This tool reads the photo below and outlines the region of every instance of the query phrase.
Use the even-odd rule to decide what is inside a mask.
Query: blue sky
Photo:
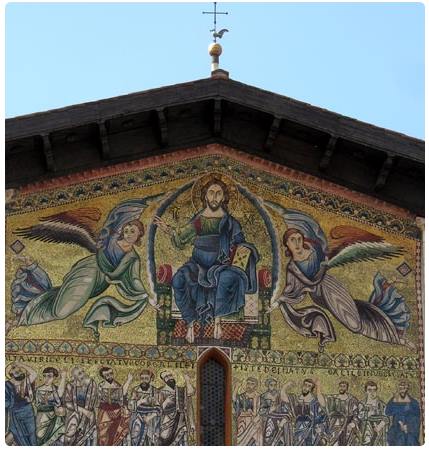
[[[221,67],[229,71],[232,79],[288,96],[355,118],[420,138],[424,138],[424,5],[417,3],[220,3],[217,9],[229,11],[229,15],[218,18],[218,28],[230,28],[221,41],[225,51],[221,58]],[[10,3],[6,6],[6,117],[10,117],[172,84],[208,77],[210,72],[210,60],[206,50],[210,40],[211,17],[200,13],[213,7],[211,3]]]

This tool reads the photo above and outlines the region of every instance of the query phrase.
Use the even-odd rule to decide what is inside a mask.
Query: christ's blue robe
[[[202,227],[201,222],[212,219],[202,218],[200,212],[188,223],[188,237],[194,239],[194,247],[191,259],[179,269],[174,276],[172,282],[176,303],[185,321],[189,324],[196,320],[206,324],[216,317],[228,316],[241,310],[245,303],[245,294],[251,294],[257,292],[256,264],[259,258],[258,252],[254,246],[246,242],[239,222],[227,212],[219,221],[219,225],[208,234]],[[250,256],[245,270],[230,264],[234,250],[238,246],[247,247],[250,251]]]

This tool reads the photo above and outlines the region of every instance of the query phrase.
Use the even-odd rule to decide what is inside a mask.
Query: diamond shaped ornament
[[[410,266],[404,261],[404,262],[399,265],[396,270],[403,276],[406,277],[412,270]]]
[[[15,240],[10,246],[10,247],[14,253],[18,255],[19,254],[25,249],[25,245],[19,240]]]

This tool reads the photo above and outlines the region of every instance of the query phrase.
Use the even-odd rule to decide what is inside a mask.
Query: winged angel
[[[410,322],[410,313],[405,301],[393,284],[389,282],[377,271],[373,280],[374,289],[367,302],[354,299],[340,281],[329,273],[330,269],[358,262],[392,258],[402,254],[402,249],[385,241],[376,235],[352,226],[337,226],[331,229],[329,242],[318,223],[310,216],[299,211],[285,208],[276,203],[264,201],[266,206],[281,215],[287,227],[283,239],[286,255],[290,258],[286,271],[286,285],[281,295],[271,304],[270,311],[279,307],[286,322],[302,336],[319,338],[319,350],[322,351],[326,343],[336,341],[336,334],[331,321],[323,309],[327,310],[343,325],[349,330],[376,340],[393,344],[405,345],[414,349],[414,344],[409,341],[405,334]],[[310,306],[296,307],[304,301],[307,293],[314,304]]]
[[[47,242],[72,244],[80,246],[91,253],[74,264],[64,278],[61,286],[54,287],[49,276],[42,267],[28,256],[17,256],[24,262],[18,269],[12,284],[12,307],[17,316],[16,326],[34,325],[67,318],[81,308],[91,299],[100,296],[110,285],[115,286],[121,296],[132,303],[126,304],[113,297],[107,295],[97,298],[84,318],[83,326],[92,329],[96,338],[99,338],[98,326],[112,327],[130,322],[138,317],[143,311],[148,302],[157,309],[156,301],[149,297],[140,276],[140,258],[134,247],[141,244],[145,229],[140,217],[146,207],[161,196],[123,201],[110,211],[103,226],[97,230],[101,215],[99,208],[80,208],[41,218],[39,223],[29,227],[19,229],[14,233],[25,238]]]

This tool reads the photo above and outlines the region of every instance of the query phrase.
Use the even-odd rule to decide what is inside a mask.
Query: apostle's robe
[[[159,440],[158,445],[164,446],[169,445],[184,446],[189,445],[190,432],[195,429],[192,404],[192,400],[185,387],[180,387],[176,386],[174,389],[168,386],[164,386],[159,393],[159,398],[161,409],[161,418]]]
[[[57,415],[56,410],[62,406],[61,399],[59,395],[57,386],[53,385],[50,386],[44,385],[37,388],[36,393],[36,424],[38,445],[57,445],[60,443],[64,433],[64,417]]]
[[[362,435],[361,445],[378,445],[380,446],[387,445],[387,440],[386,436],[388,427],[390,422],[388,417],[385,414],[385,409],[386,405],[384,402],[377,398],[373,400],[367,397],[359,406],[359,411],[358,415],[361,423],[361,437]],[[375,428],[378,427],[379,431]]]
[[[420,424],[420,407],[417,400],[409,396],[404,401],[397,396],[391,399],[386,405],[385,414],[391,418],[391,424],[387,433],[387,439],[388,445],[395,446],[415,446],[419,445]]]
[[[131,435],[131,446],[154,446],[158,444],[160,429],[161,411],[159,389],[151,385],[146,390],[140,385],[133,389],[128,405],[131,415],[130,425]]]
[[[93,379],[90,379],[83,384],[78,384],[74,381],[66,385],[64,397],[64,401],[66,409],[64,445],[93,445],[96,441],[96,417],[95,410],[97,402],[97,385]]]
[[[237,445],[244,445],[248,446],[257,445],[262,445],[263,439],[262,421],[261,417],[258,413],[260,409],[260,394],[256,392],[249,393],[243,392],[238,394],[233,403],[237,424]]]
[[[288,404],[281,400],[279,391],[275,390],[276,391],[268,391],[262,394],[261,393],[259,413],[263,420],[262,426],[263,434],[263,446],[289,446],[293,445],[293,438],[292,415]]]
[[[188,244],[193,243],[194,248],[190,260],[177,271],[173,278],[173,285],[175,300],[184,320],[188,323],[195,321],[208,322],[215,317],[227,316],[241,311],[245,303],[245,294],[254,294],[257,290],[256,264],[259,259],[258,252],[254,246],[246,242],[240,224],[234,217],[227,213],[222,217],[205,217],[199,212],[186,226],[174,232],[172,238],[173,245],[179,249],[183,249]],[[244,254],[241,258],[234,256]]]
[[[288,394],[289,404],[295,420],[294,435],[294,445],[301,446],[318,445],[326,433],[327,423],[327,416],[326,411],[321,405],[319,401],[316,397],[305,397],[301,395]]]
[[[345,398],[337,394],[326,396],[327,405],[326,409],[329,417],[329,426],[327,432],[329,435],[329,445],[351,445],[357,443],[357,431],[359,428],[359,402],[356,397],[350,394]]]
[[[6,433],[12,433],[15,444],[19,446],[30,446],[37,445],[35,417],[32,403],[34,396],[34,384],[29,382],[27,378],[20,382],[18,387],[10,381],[6,381],[5,386]]]
[[[122,445],[129,432],[128,426],[130,417],[129,411],[124,404],[124,395],[122,386],[114,380],[110,385],[104,381],[99,385],[98,392],[98,404],[97,429],[98,445],[103,446],[111,446]]]

